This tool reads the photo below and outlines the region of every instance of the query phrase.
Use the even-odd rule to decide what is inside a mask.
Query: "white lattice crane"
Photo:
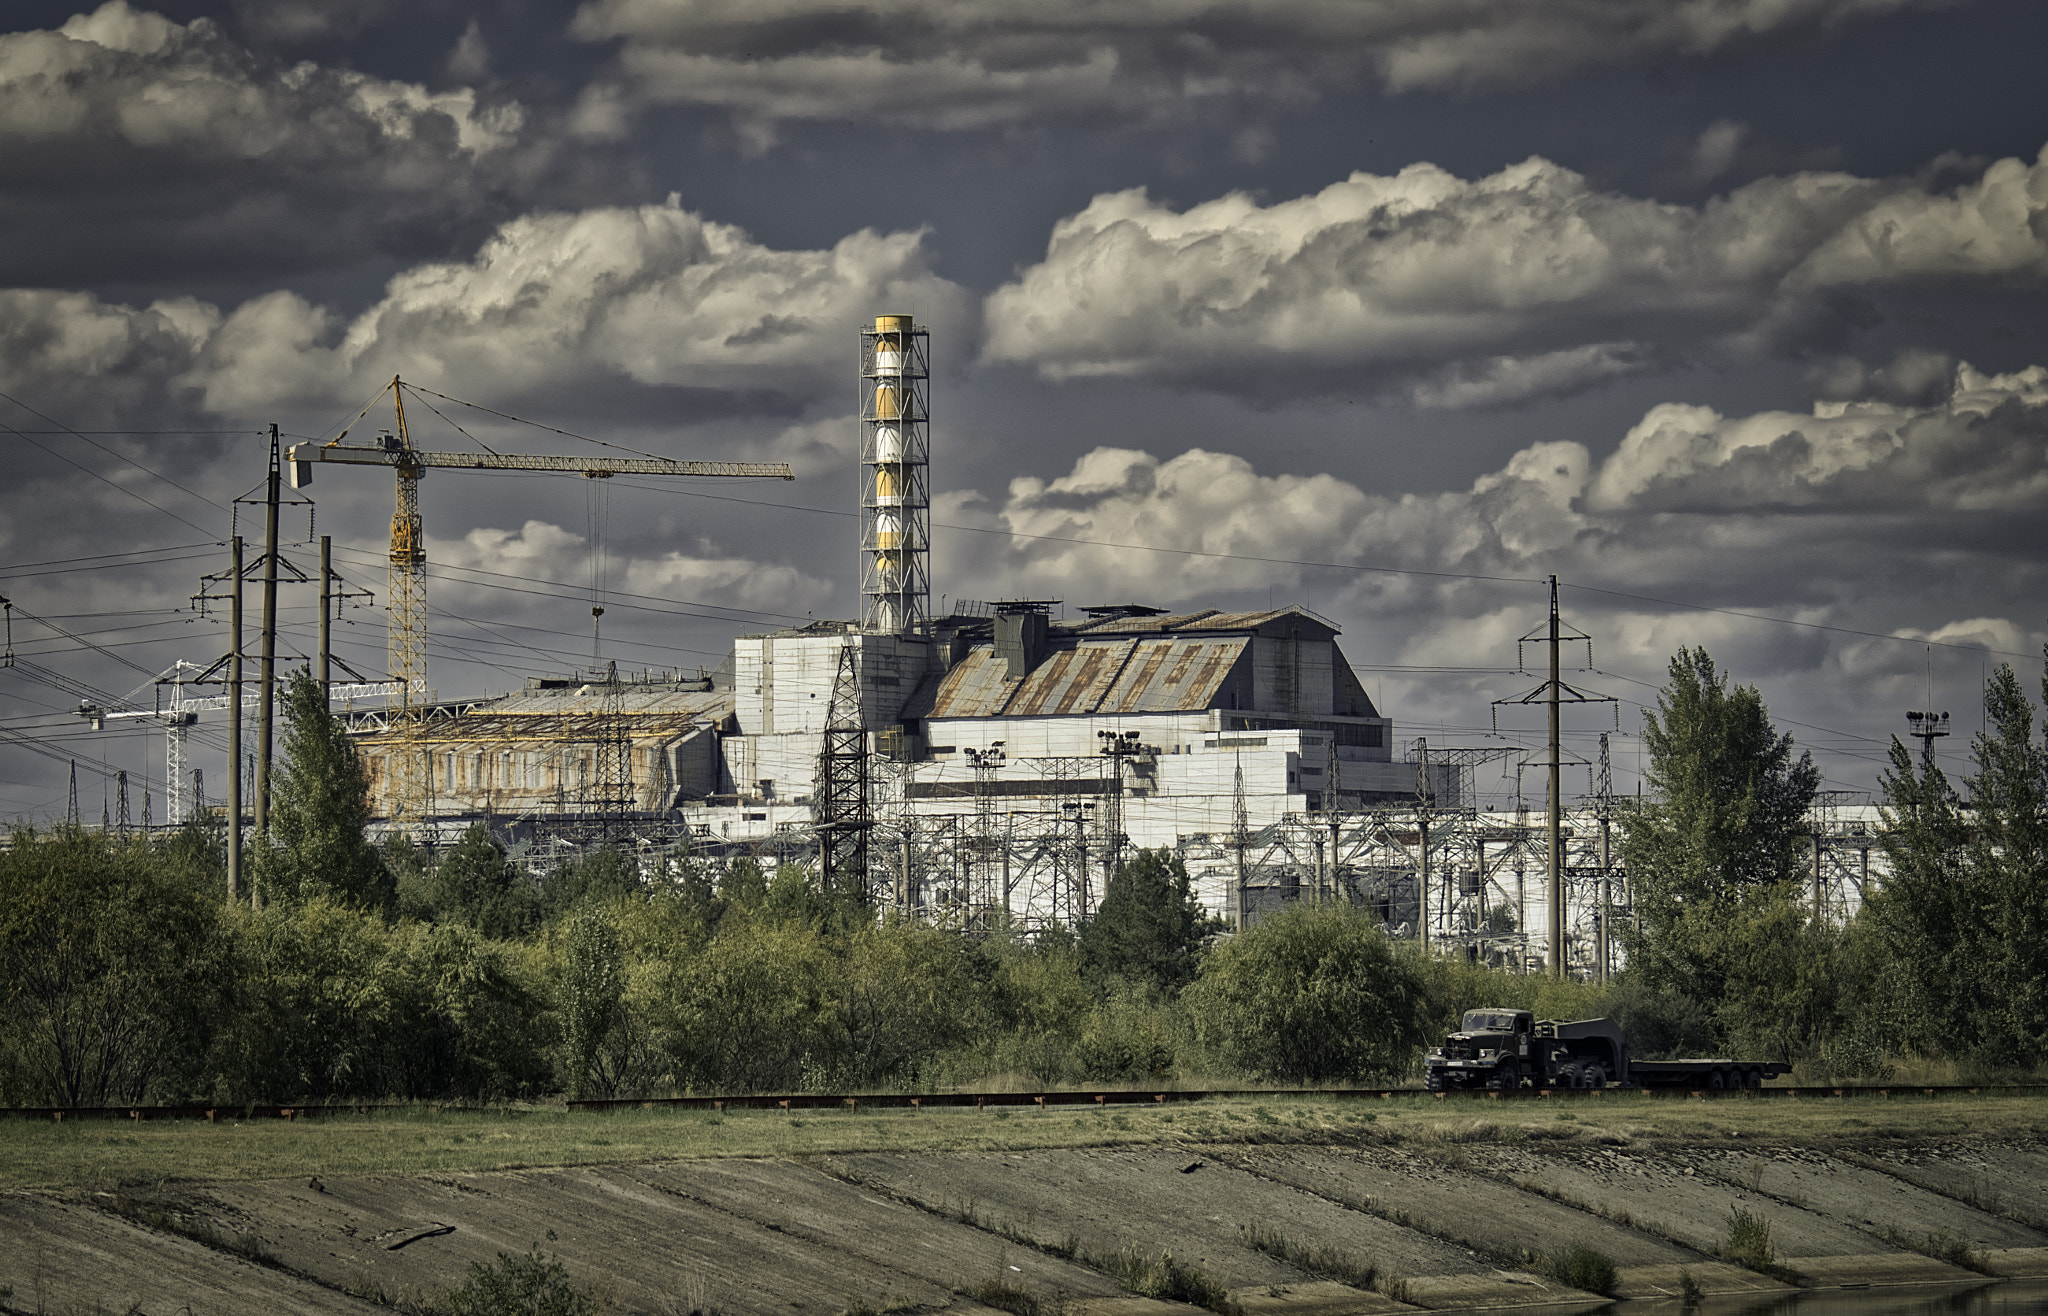
[[[554,472],[572,472],[594,479],[623,474],[694,477],[795,479],[788,463],[680,461],[642,456],[567,457],[481,452],[434,452],[413,448],[405,416],[404,392],[412,387],[396,377],[377,395],[392,394],[397,430],[372,446],[346,446],[347,429],[327,444],[303,443],[289,449],[291,485],[297,489],[310,483],[314,463],[384,466],[396,472],[396,501],[389,554],[387,609],[388,627],[388,674],[401,688],[401,711],[408,714],[425,699],[427,658],[426,639],[425,542],[417,485],[428,469]],[[357,417],[358,422],[377,403],[374,397]]]

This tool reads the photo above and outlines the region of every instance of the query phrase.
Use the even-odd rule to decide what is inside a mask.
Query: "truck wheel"
[[[1567,1090],[1577,1089],[1581,1084],[1580,1070],[1577,1065],[1569,1064],[1558,1069],[1554,1082],[1554,1086]]]
[[[1514,1091],[1519,1089],[1521,1085],[1518,1061],[1510,1060],[1498,1066],[1495,1077],[1489,1081],[1489,1086],[1496,1087],[1503,1091]]]
[[[1587,1066],[1584,1071],[1584,1086],[1590,1090],[1603,1090],[1609,1081],[1604,1067],[1596,1062]]]

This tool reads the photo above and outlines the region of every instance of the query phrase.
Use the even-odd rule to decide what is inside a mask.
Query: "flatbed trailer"
[[[1791,1073],[1790,1066],[1781,1062],[1711,1058],[1635,1061],[1622,1030],[1609,1018],[1568,1021],[1536,1020],[1531,1012],[1497,1008],[1466,1011],[1459,1028],[1425,1058],[1425,1085],[1430,1091],[1625,1088],[1710,1091],[1757,1089],[1767,1080]]]
[[[1791,1066],[1785,1063],[1724,1059],[1675,1059],[1660,1061],[1632,1061],[1629,1066],[1630,1084],[1647,1088],[1679,1088],[1702,1091],[1760,1088],[1765,1081],[1791,1074]]]

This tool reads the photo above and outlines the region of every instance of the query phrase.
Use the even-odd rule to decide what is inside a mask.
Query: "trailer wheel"
[[[1717,1069],[1710,1072],[1706,1080],[1707,1089],[1715,1091],[1726,1090],[1726,1078],[1723,1071]]]
[[[1750,1069],[1743,1074],[1743,1086],[1752,1091],[1760,1089],[1763,1083],[1763,1075],[1760,1069]]]

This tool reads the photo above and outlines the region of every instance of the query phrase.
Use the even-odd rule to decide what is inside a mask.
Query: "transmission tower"
[[[842,646],[829,704],[812,800],[820,857],[820,881],[826,891],[851,891],[865,901],[869,896],[868,867],[869,836],[874,825],[870,797],[870,767],[854,642]]]
[[[76,760],[70,762],[66,824],[73,829],[81,827],[82,823],[77,791]]]
[[[626,817],[634,805],[630,728],[625,710],[625,687],[618,677],[616,660],[606,665],[594,727],[593,771],[585,799],[585,809],[594,821],[594,837],[599,845],[621,844],[626,838]]]
[[[1559,610],[1557,577],[1549,577],[1549,612],[1547,626],[1518,639],[1518,656],[1528,643],[1547,644],[1549,679],[1521,697],[1493,701],[1494,706],[1546,704],[1548,716],[1547,756],[1548,780],[1547,818],[1549,971],[1554,978],[1566,975],[1566,892],[1562,816],[1561,770],[1563,763],[1561,743],[1561,704],[1616,703],[1613,698],[1583,692],[1561,680],[1561,648],[1566,642],[1587,644],[1587,666],[1591,667],[1591,636],[1563,624]]]
[[[1231,847],[1235,852],[1233,927],[1242,932],[1248,923],[1247,856],[1252,841],[1248,814],[1241,752],[1239,752],[1234,773]]]
[[[986,750],[966,749],[975,777],[974,831],[969,843],[966,927],[975,932],[991,931],[1007,922],[1009,895],[1004,869],[1007,852],[996,826],[995,784],[1006,757],[1003,742],[993,742]]]

